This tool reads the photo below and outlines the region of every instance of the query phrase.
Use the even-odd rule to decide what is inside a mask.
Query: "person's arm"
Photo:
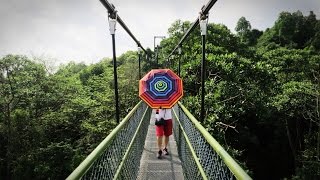
[[[160,119],[160,115],[159,112],[160,114],[159,109],[156,109],[155,111],[156,115],[155,113],[155,119],[158,120]]]

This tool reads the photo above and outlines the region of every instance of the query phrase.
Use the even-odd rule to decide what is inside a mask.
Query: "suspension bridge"
[[[156,154],[158,150],[156,140],[154,124],[154,118],[155,112],[145,103],[141,101],[132,109],[122,121],[119,120],[117,77],[115,46],[115,24],[118,22],[132,38],[137,44],[139,49],[143,50],[147,54],[146,50],[131,32],[117,13],[114,6],[105,0],[99,0],[108,11],[109,15],[110,34],[112,35],[115,94],[116,117],[118,125],[85,159],[67,178],[68,180],[81,179],[124,179],[132,180],[137,179],[141,180],[150,179],[173,179],[177,180],[184,179],[192,180],[203,179],[240,179],[246,180],[251,178],[201,124],[204,118],[204,98],[205,88],[204,83],[205,61],[205,47],[206,25],[209,11],[217,0],[210,0],[207,5],[202,7],[200,15],[186,32],[182,38],[172,51],[168,58],[181,48],[183,43],[192,31],[200,24],[202,40],[202,71],[201,76],[202,84],[201,107],[201,113],[200,122],[193,116],[180,101],[172,108],[173,126],[173,134],[170,138],[168,147],[170,154],[161,159],[157,159]],[[140,62],[140,52],[139,55],[139,76],[141,79]],[[178,74],[180,74],[180,68],[178,68]]]

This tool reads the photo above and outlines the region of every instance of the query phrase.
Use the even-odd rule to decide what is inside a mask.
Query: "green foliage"
[[[116,126],[115,118],[113,72],[112,63],[109,59],[105,59],[98,63],[90,66],[73,62],[60,67],[55,74],[47,74],[43,66],[34,62],[23,56],[8,55],[0,59],[0,131],[1,152],[0,157],[0,179],[44,179],[65,179],[71,172]],[[119,57],[118,71],[119,79],[120,112],[123,118],[138,101],[137,92],[138,75],[136,71],[137,57],[135,52],[128,52]]]
[[[312,11],[307,17],[298,11],[294,13],[282,12],[274,25],[263,32],[252,28],[249,21],[242,17],[238,21],[236,29],[237,34],[233,34],[225,25],[209,23],[206,47],[205,121],[201,122],[205,127],[227,150],[244,167],[248,170],[254,179],[280,179],[284,178],[301,179],[319,179],[320,173],[319,165],[320,153],[320,54],[320,22]],[[56,73],[48,74],[45,67],[23,56],[8,55],[0,59],[0,152],[0,179],[64,179],[112,130],[116,125],[115,119],[113,63],[111,59],[106,58],[93,65],[71,62],[60,67]],[[199,28],[195,29],[183,44],[181,57],[175,53],[169,61],[166,58],[192,23],[178,20],[174,22],[168,30],[169,37],[161,41],[161,56],[159,56],[160,66],[150,57],[155,54],[147,47],[147,54],[141,54],[142,76],[153,68],[165,67],[177,70],[177,59],[181,59],[181,75],[184,85],[185,95],[182,101],[195,117],[200,117],[201,67],[201,54],[202,48]],[[138,101],[138,52],[130,51],[118,57],[117,64],[120,104],[120,116],[124,117]]]
[[[247,21],[245,17],[242,17],[238,20],[237,25],[235,28],[236,31],[240,37],[241,41],[244,42],[248,37],[251,30],[251,25],[249,21]]]
[[[70,62],[66,65],[63,65],[60,67],[56,73],[58,75],[60,74],[66,76],[70,76],[74,75],[78,73],[82,70],[86,68],[86,65],[82,63],[78,64],[77,64],[74,62]]]
[[[309,48],[316,50],[319,50],[319,46],[317,43],[319,42],[318,38],[319,30],[317,26],[319,22],[316,18],[315,14],[311,11],[309,15],[305,16],[299,11],[293,13],[285,12],[280,13],[279,17],[274,26],[266,31],[260,38],[258,41],[258,47],[268,46],[270,43],[274,43],[278,45],[283,47],[300,49]]]
[[[249,21],[247,21],[245,17],[241,17],[238,21],[235,29],[237,33],[240,38],[241,42],[250,46],[256,45],[257,43],[258,38],[263,34],[263,32],[256,29],[252,29],[251,31],[251,25]]]
[[[233,34],[223,25],[209,24],[206,47],[207,53],[206,59],[205,106],[206,111],[204,125],[211,134],[227,147],[229,152],[251,171],[252,175],[255,179],[270,179],[289,178],[294,175],[303,179],[314,179],[319,176],[318,160],[320,156],[319,149],[320,139],[318,135],[320,131],[319,104],[319,86],[320,72],[319,65],[320,61],[316,45],[311,43],[317,41],[317,27],[318,21],[313,13],[305,18],[299,11],[293,14],[285,12],[281,13],[274,26],[264,32],[255,29],[251,30],[250,22],[243,17],[239,21],[236,28],[237,36]],[[195,117],[200,117],[201,74],[201,40],[197,29],[184,44],[182,49],[186,49],[181,57],[182,67],[181,74],[184,83],[185,95],[183,102]],[[170,27],[171,36],[162,42],[164,48],[168,54],[181,37],[182,26],[185,22],[177,21]],[[265,172],[273,172],[267,176]],[[176,68],[176,64],[170,68]]]

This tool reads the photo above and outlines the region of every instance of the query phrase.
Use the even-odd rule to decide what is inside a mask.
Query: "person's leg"
[[[165,138],[164,142],[165,140],[164,145],[165,145],[164,150],[165,155],[168,155],[169,154],[167,148],[169,141],[169,136],[172,135],[172,121],[170,118],[168,121],[167,119],[165,124],[164,131]]]
[[[157,136],[157,141],[158,149],[161,150],[162,150],[162,148],[163,136]]]
[[[168,145],[169,140],[169,136],[165,136],[165,147],[169,146]]]
[[[160,160],[162,153],[162,146],[164,131],[163,126],[156,126],[156,132],[157,140],[157,144],[159,151],[157,152],[157,156]]]

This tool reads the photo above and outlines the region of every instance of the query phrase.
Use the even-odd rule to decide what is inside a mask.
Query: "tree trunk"
[[[295,147],[293,143],[292,136],[291,136],[289,124],[288,119],[286,119],[286,127],[287,135],[290,147],[293,155],[294,169],[295,171],[296,167],[296,151]]]
[[[320,126],[318,126],[318,131],[317,146],[317,158],[319,162],[320,160]],[[319,124],[320,122],[320,110],[319,101],[320,97],[318,94],[316,101],[316,114]]]
[[[295,143],[296,141],[295,145],[296,145],[295,147],[297,151],[302,149],[302,144],[303,140],[301,138],[301,133],[302,135],[301,131],[303,131],[302,126],[301,120],[295,120],[296,122],[296,128],[295,126],[296,130],[296,139]]]
[[[317,147],[317,160],[319,163],[320,159],[320,126],[318,126],[318,132]],[[317,170],[319,173],[320,169],[320,166],[318,166]]]
[[[6,179],[9,180],[11,179],[11,119],[10,104],[8,104],[6,109],[7,113],[7,141],[6,158],[7,167],[6,168]]]

